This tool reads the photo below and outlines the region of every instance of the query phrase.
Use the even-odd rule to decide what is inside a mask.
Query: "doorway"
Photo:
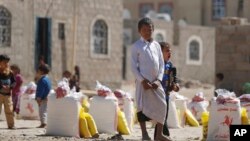
[[[45,63],[49,65],[51,69],[51,66],[51,30],[51,25],[52,21],[51,18],[43,18],[39,17],[37,18],[36,19],[36,26],[35,43],[35,68],[37,71],[38,66],[43,63]]]

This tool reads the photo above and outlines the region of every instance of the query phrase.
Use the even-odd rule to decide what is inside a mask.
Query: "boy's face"
[[[146,40],[150,40],[152,36],[153,30],[154,30],[152,25],[144,25],[146,24],[142,25],[141,29],[139,31],[140,35]]]
[[[10,67],[9,66],[9,61],[0,61],[0,68],[3,69]]]
[[[171,55],[171,49],[168,47],[164,47],[162,51],[163,55],[164,61],[168,61],[170,59]]]

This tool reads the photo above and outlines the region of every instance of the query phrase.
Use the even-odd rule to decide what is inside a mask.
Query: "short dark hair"
[[[221,73],[217,73],[216,76],[219,80],[223,80],[224,79],[224,75]]]
[[[39,71],[43,72],[43,74],[48,74],[50,70],[50,67],[46,64],[41,64],[43,65],[39,65],[38,70]]]
[[[143,25],[152,25],[153,29],[154,27],[153,21],[149,18],[147,17],[143,17],[145,18],[140,19],[138,23],[138,29],[140,32],[140,28],[141,29]]]
[[[63,76],[67,75],[71,76],[71,72],[67,70],[66,69],[63,73]]]
[[[9,67],[13,70],[16,70],[19,74],[21,72],[20,67],[16,64],[14,64]]]
[[[5,54],[1,54],[0,57],[0,61],[9,61],[10,59],[10,57],[9,56]]]
[[[160,46],[161,46],[161,50],[163,50],[163,48],[168,47],[166,48],[170,48],[170,44],[167,42],[159,42]]]

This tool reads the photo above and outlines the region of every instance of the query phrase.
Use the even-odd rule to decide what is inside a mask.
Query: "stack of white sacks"
[[[35,99],[36,87],[37,87],[35,83],[34,82],[30,82],[27,86],[22,87],[22,91],[25,91],[21,94],[20,99],[20,112],[19,114],[21,118],[26,119],[39,119],[39,116],[38,105]]]
[[[249,118],[250,116],[250,94],[244,94],[239,97],[239,98],[241,102],[241,106],[247,109],[246,110],[247,112]]]
[[[56,92],[51,92],[48,97],[48,109],[47,114],[48,112],[47,121],[47,126],[46,133],[47,135],[62,136],[80,137],[79,132],[79,113],[81,106],[81,102],[84,95],[80,92],[70,91],[69,84],[64,81],[62,81],[58,83],[58,88],[57,86]]]
[[[131,95],[131,94],[119,89],[118,89],[114,91],[114,93],[118,100],[118,104],[120,109],[124,112],[128,127],[132,133],[133,130],[133,125],[135,113],[134,108],[134,104],[133,99]]]
[[[192,113],[198,122],[199,121],[201,124],[201,117],[203,112],[208,112],[207,109],[208,105],[209,107],[209,103],[205,98],[203,92],[200,92],[196,93],[194,97],[193,97],[191,102],[188,104],[188,108]]]
[[[98,94],[98,96],[94,96],[90,99],[89,104],[90,102],[89,112],[92,116],[93,117],[96,124],[97,128],[100,133],[107,133],[114,134],[117,132],[118,118],[118,101],[117,99],[112,92],[108,87],[102,85],[97,81],[96,89]]]
[[[167,123],[169,128],[179,128],[184,127],[186,120],[185,116],[185,112],[187,109],[187,103],[188,99],[185,97],[176,92],[172,91],[171,93],[170,91],[169,102],[169,109]]]
[[[218,93],[218,97],[211,100],[211,107],[209,119],[208,128],[207,141],[229,141],[230,137],[229,127],[232,123],[232,125],[236,124],[237,125],[241,124],[241,114],[240,110],[241,110],[240,102],[238,98],[236,98],[235,93],[220,89],[215,91]]]
[[[101,84],[97,81],[96,89],[98,96],[94,96],[90,99],[90,103],[89,112],[92,116],[93,117],[96,124],[97,128],[100,133],[104,133],[115,134],[118,132],[123,132],[122,134],[129,134],[133,127],[133,123],[134,111],[133,102],[131,96],[127,93],[121,90],[117,90],[116,89],[115,94],[111,91],[111,89]],[[119,113],[124,112],[125,116],[121,122],[121,119]],[[125,132],[121,131],[118,131],[122,128],[127,129]]]

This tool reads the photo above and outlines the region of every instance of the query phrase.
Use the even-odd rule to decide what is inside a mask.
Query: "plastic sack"
[[[56,98],[60,98],[65,97],[68,93],[69,95],[70,89],[70,88],[67,82],[63,81],[60,81],[57,86],[56,91],[55,89],[56,93]]]
[[[198,127],[199,125],[199,123],[193,115],[190,110],[187,109],[185,112],[186,119],[187,123],[191,126]]]
[[[93,137],[94,135],[98,134],[97,128],[94,120],[92,116],[89,114],[85,112],[84,111],[83,107],[80,112],[79,125],[80,137],[89,138]]]
[[[128,126],[127,121],[125,117],[124,112],[122,112],[119,108],[118,110],[118,125],[117,129],[120,134],[125,135],[129,135],[130,133],[129,127]]]
[[[205,141],[207,139],[208,127],[209,116],[209,112],[202,112],[201,120],[202,122],[203,132],[203,136],[202,141]]]
[[[112,93],[111,89],[103,85],[98,81],[96,81],[96,88],[95,88],[97,92],[98,95],[100,96],[104,96],[104,97],[112,94]]]
[[[243,125],[249,125],[248,117],[247,113],[246,108],[241,108],[241,121]]]
[[[200,102],[205,100],[203,92],[200,92],[196,93],[194,97],[192,99],[193,102]]]
[[[24,90],[24,94],[35,94],[37,86],[33,81],[31,82],[27,85],[25,92]]]

